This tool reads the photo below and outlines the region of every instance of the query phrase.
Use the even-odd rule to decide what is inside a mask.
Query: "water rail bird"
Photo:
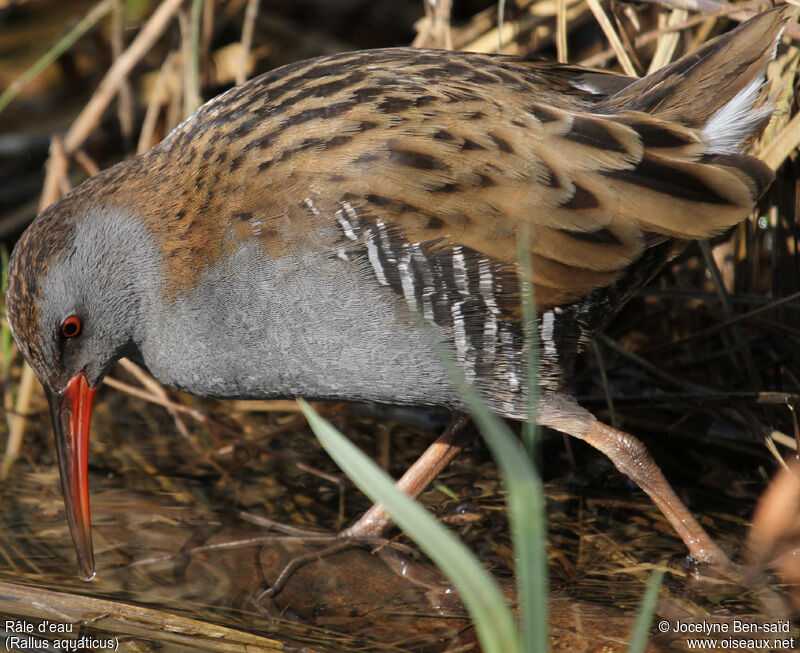
[[[716,235],[746,218],[773,178],[772,170],[745,151],[773,114],[764,72],[793,9],[785,6],[766,11],[643,79],[574,66],[499,55],[403,48],[341,53],[292,64],[270,71],[209,101],[151,150],[98,173],[42,212],[19,239],[10,262],[7,302],[9,323],[24,357],[40,378],[50,403],[67,515],[82,577],[94,576],[87,473],[88,437],[94,393],[115,361],[124,356],[136,361],[167,386],[210,398],[292,397],[464,409],[430,336],[432,331],[495,413],[511,419],[524,419],[526,402],[516,236],[524,224],[530,235],[540,351],[540,423],[586,441],[606,454],[652,498],[699,561],[722,562],[726,557],[681,503],[642,444],[631,435],[603,424],[574,400],[569,389],[572,364],[592,331],[605,324],[662,266],[691,241]],[[417,494],[453,451],[445,444],[428,450],[403,480],[403,487]],[[387,522],[373,513],[348,535],[379,532]]]

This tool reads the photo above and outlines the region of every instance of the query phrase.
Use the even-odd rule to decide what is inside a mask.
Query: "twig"
[[[759,10],[745,10],[737,11],[740,5],[716,0],[642,0],[643,2],[658,5],[672,9],[682,9],[697,12],[711,16],[719,12],[725,12],[729,14],[731,18],[739,22],[743,22],[754,16]],[[794,39],[800,38],[800,26],[794,23],[790,23],[785,27],[784,34]],[[742,3],[742,7],[747,3]]]
[[[203,10],[203,15],[201,39],[201,60],[204,62],[208,61],[210,55],[211,43],[213,39],[214,31],[214,0],[205,0]]]
[[[614,20],[624,47],[631,61],[637,72],[637,76],[642,74],[644,67],[637,55],[636,50],[630,37],[627,30],[625,28],[620,14],[624,13],[619,10],[620,5],[615,2],[611,6]]]
[[[195,111],[202,103],[200,72],[200,55],[201,21],[203,6],[203,0],[193,0],[192,3],[190,17],[190,53],[189,66],[191,83],[188,89],[186,113],[189,115]]]
[[[497,19],[498,29],[498,47],[497,52],[501,53],[503,48],[502,35],[505,17],[505,0],[499,0],[497,9],[498,15]]]
[[[45,179],[39,203],[38,212],[42,211],[58,199],[60,190],[63,185],[63,181],[67,176],[69,162],[64,149],[63,142],[60,137],[54,136],[51,141],[50,154],[46,164],[46,168]]]
[[[725,318],[729,320],[733,315],[728,293],[726,289],[720,272],[707,241],[700,241],[698,244],[702,253],[720,302]],[[743,335],[738,324],[733,324],[730,328],[734,341],[744,363],[754,388],[762,385],[760,377],[749,349],[745,344]]]
[[[457,43],[459,49],[477,52],[496,52],[496,46],[499,34],[502,40],[504,52],[509,53],[509,47],[517,35],[531,31],[531,40],[535,42],[541,47],[553,42],[555,35],[551,25],[550,19],[556,16],[557,8],[555,4],[544,7],[532,4],[527,14],[515,21],[506,21],[501,32],[497,26],[492,28],[485,32],[480,32],[471,38],[464,37],[462,32]],[[580,0],[567,0],[567,22],[574,25],[581,20],[584,15],[588,16],[584,3]],[[552,6],[552,11],[547,10]]]
[[[433,19],[434,30],[437,34],[438,41],[446,50],[452,50],[453,46],[451,30],[451,22],[452,0],[434,0]],[[499,3],[503,6],[503,0]]]
[[[696,332],[677,340],[650,348],[646,353],[651,353],[683,344],[696,339],[701,338],[718,333],[721,329],[736,323],[751,319],[757,315],[774,309],[784,304],[800,300],[800,292],[798,292],[770,303],[748,312],[729,319],[716,325]]]
[[[759,0],[752,0],[734,5],[723,4],[714,10],[693,16],[681,24],[662,27],[637,35],[633,40],[634,46],[638,48],[659,39],[666,33],[682,31],[702,23],[706,23],[710,19],[725,16],[737,21],[742,22],[756,14],[763,3]],[[604,66],[616,55],[612,47],[579,61],[581,65],[592,67]],[[796,25],[790,23],[784,33],[796,39],[800,37],[800,28]],[[644,0],[658,5],[654,0]]]
[[[707,394],[712,391],[704,386],[678,378],[664,371],[635,353],[630,351],[620,344],[603,333],[599,332],[595,334],[595,338],[600,341],[606,346],[624,357],[629,359],[643,369],[666,382],[677,387],[702,394]]]
[[[604,394],[606,398],[608,408],[612,427],[618,428],[618,420],[610,387],[604,357],[602,351],[602,346],[599,340],[595,338],[594,345],[594,349],[603,385]]]
[[[301,413],[300,409],[296,401],[292,400],[272,399],[274,400],[233,400],[232,405],[234,411],[251,412],[286,412]]]
[[[197,79],[195,75],[196,70],[194,62],[192,29],[189,15],[183,8],[178,14],[179,23],[181,35],[180,58],[182,65],[181,119],[185,119],[192,114],[199,105],[197,91]]]

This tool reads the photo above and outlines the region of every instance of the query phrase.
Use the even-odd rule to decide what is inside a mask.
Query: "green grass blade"
[[[320,416],[302,399],[297,400],[313,431],[327,452],[350,479],[373,501],[381,503],[398,526],[404,530],[448,577],[456,588],[471,616],[483,651],[487,653],[513,653],[521,650],[513,617],[496,582],[469,550],[430,514],[416,502],[394,486],[393,480],[335,428]]]
[[[520,607],[521,637],[524,651],[532,653],[539,653],[549,650],[549,605],[548,594],[546,507],[544,492],[537,465],[541,458],[540,429],[537,422],[539,395],[539,335],[535,304],[530,237],[528,229],[523,227],[517,235],[517,248],[525,343],[523,352],[527,394],[527,419],[522,428],[523,444],[530,458],[530,474],[527,480],[520,475],[520,481],[530,484],[520,497],[518,492],[509,495],[509,512],[517,563],[516,580]],[[519,509],[511,511],[510,502],[524,502]],[[526,503],[532,513],[526,520],[524,510]],[[500,467],[505,479],[507,472]]]
[[[522,439],[526,449],[534,461],[539,461],[541,455],[540,450],[540,432],[537,422],[537,413],[539,393],[538,374],[538,331],[532,275],[532,261],[529,231],[524,226],[517,235],[517,255],[518,259],[523,319],[523,331],[525,340],[524,355],[524,364],[528,390],[527,409],[527,418],[522,430]]]
[[[518,589],[524,651],[542,653],[549,649],[547,568],[546,561],[546,510],[542,483],[523,446],[504,421],[488,410],[475,390],[469,385],[449,354],[440,347],[440,354],[451,379],[480,430],[500,470],[507,493],[508,514],[516,561],[515,575]]]
[[[638,612],[631,637],[629,642],[628,653],[644,653],[648,641],[650,628],[657,604],[658,595],[659,591],[665,571],[664,569],[656,569],[651,575],[649,583]]]
[[[89,11],[85,17],[18,78],[0,95],[0,112],[2,112],[6,107],[26,85],[62,55],[66,51],[84,34],[114,7],[114,0],[104,0]]]

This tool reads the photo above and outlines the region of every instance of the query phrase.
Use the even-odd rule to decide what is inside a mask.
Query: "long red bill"
[[[80,576],[85,580],[91,580],[96,574],[93,553],[88,483],[88,441],[93,401],[96,389],[89,387],[85,374],[81,373],[72,378],[63,392],[54,392],[48,389],[47,394],[50,406],[57,449],[62,491],[68,522],[76,553]]]

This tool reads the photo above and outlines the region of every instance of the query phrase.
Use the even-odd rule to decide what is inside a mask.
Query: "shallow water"
[[[106,388],[98,399],[90,453],[93,525],[98,577],[87,584],[78,580],[60,494],[43,399],[37,399],[25,454],[0,492],[0,613],[32,623],[79,624],[82,635],[118,636],[123,650],[267,650],[272,640],[290,650],[359,651],[437,651],[476,650],[474,631],[448,581],[401,535],[377,549],[354,548],[312,561],[296,571],[276,597],[264,595],[289,561],[314,554],[329,545],[254,523],[260,518],[328,534],[359,515],[369,504],[334,468],[296,413],[247,413],[228,403],[183,399],[209,417],[206,423],[186,421],[194,444],[181,437],[163,409]],[[774,621],[785,608],[781,589],[771,579],[721,580],[686,563],[684,547],[650,501],[594,452],[572,442],[573,467],[560,434],[549,434],[545,440],[544,453],[550,537],[549,559],[553,650],[562,651],[625,651],[633,618],[653,567],[664,563],[669,569],[661,591],[657,621],[701,620],[708,615],[742,617],[768,611]],[[664,447],[654,438],[650,446],[677,488],[726,551],[739,558],[750,511],[763,484],[756,459],[713,447]],[[475,441],[423,497],[424,503],[461,536],[493,572],[513,602],[513,559],[504,512],[503,491],[494,466],[480,442]],[[397,423],[382,423],[341,405],[320,408],[369,454],[389,460],[392,473],[398,475],[436,434]],[[651,641],[651,650],[684,650],[686,636],[671,633]],[[25,598],[24,587],[53,592]],[[145,616],[127,614],[132,605],[149,609]],[[165,623],[164,619],[188,619],[200,622]]]

